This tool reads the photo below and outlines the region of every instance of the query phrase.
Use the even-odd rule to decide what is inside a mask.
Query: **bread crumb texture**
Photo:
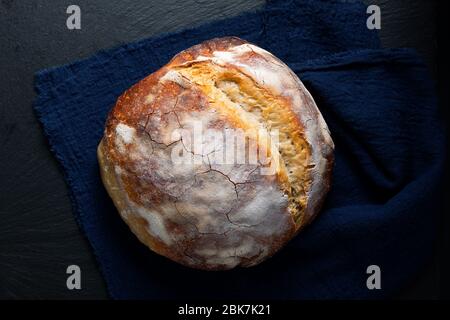
[[[317,214],[329,187],[334,147],[327,128],[312,98],[296,76],[288,67],[268,52],[237,38],[231,37],[210,40],[179,53],[165,66],[133,86],[122,95],[109,115],[104,136],[98,148],[98,155],[103,182],[121,216],[140,241],[156,252],[187,266],[209,270],[224,270],[239,266],[248,267],[258,264],[275,253]],[[245,162],[225,161],[223,151],[230,146],[223,137],[231,130],[242,132],[245,139],[234,142],[235,154],[244,154]],[[256,146],[259,155],[264,154],[266,163],[249,161],[250,146]],[[201,143],[193,143],[196,136],[191,132],[201,133]],[[262,168],[273,168],[273,174],[262,174]]]

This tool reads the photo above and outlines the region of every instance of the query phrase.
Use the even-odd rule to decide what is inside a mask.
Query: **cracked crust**
[[[286,65],[266,51],[234,36],[209,40],[179,53],[168,64],[130,88],[120,97],[108,117],[104,136],[97,151],[103,182],[121,216],[141,242],[157,253],[190,267],[209,270],[222,270],[256,265],[272,255],[313,219],[320,209],[330,185],[334,146],[325,123],[312,98],[299,79]],[[249,144],[256,145],[269,160],[268,165],[274,168],[274,174],[261,174],[263,163],[223,164],[218,158],[226,143],[206,134],[227,132],[230,128],[245,131],[246,142],[237,146],[237,150],[247,150]],[[191,144],[193,125],[200,120],[205,137],[200,150]],[[279,131],[279,144],[272,143],[272,134]],[[178,156],[179,162],[174,163],[174,155]]]

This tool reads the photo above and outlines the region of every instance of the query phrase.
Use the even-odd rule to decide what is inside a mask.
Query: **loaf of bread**
[[[313,99],[297,76],[282,62],[267,51],[236,37],[226,37],[209,40],[179,53],[169,63],[136,84],[122,94],[107,118],[105,131],[97,152],[103,183],[123,219],[141,242],[157,253],[189,267],[210,270],[226,270],[238,266],[247,267],[256,265],[274,254],[316,216],[330,187],[334,145],[326,125]]]

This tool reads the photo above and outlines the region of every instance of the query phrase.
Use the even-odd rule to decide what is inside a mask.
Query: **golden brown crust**
[[[140,240],[154,251],[187,266],[209,270],[229,269],[238,266],[251,266],[259,263],[276,252],[316,215],[330,186],[334,146],[325,123],[312,98],[295,74],[284,64],[268,52],[235,37],[228,37],[209,40],[186,50],[175,56],[168,64],[127,90],[119,99],[108,117],[104,136],[98,148],[98,155],[103,181],[121,216]],[[274,169],[273,174],[260,174],[265,166],[260,163],[221,163],[216,156],[226,147],[225,142],[210,139],[202,142],[201,150],[189,144],[194,127],[199,120],[202,125],[201,133],[221,133],[231,129],[244,131],[245,143],[235,148],[247,149],[248,145],[256,145],[269,159],[267,167]],[[174,155],[183,154],[182,162],[174,163]],[[273,132],[279,132],[279,144],[274,144]]]

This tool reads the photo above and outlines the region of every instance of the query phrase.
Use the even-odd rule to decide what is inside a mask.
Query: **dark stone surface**
[[[26,1],[0,0],[0,145],[0,298],[107,298],[106,289],[87,241],[80,232],[73,217],[67,190],[60,168],[51,154],[41,129],[32,111],[31,104],[35,95],[33,89],[33,73],[40,69],[69,62],[87,56],[101,49],[164,32],[172,31],[213,19],[234,15],[241,11],[258,7],[263,1],[177,0],[153,1],[143,0],[128,2],[111,0],[91,1],[82,0],[72,1],[50,0]],[[380,5],[382,10],[382,30],[380,34],[384,46],[391,47],[407,46],[416,48],[426,59],[434,76],[438,74],[436,48],[437,2],[420,0],[379,0],[366,2]],[[398,294],[400,298],[436,298],[439,294],[439,261],[438,256],[417,280]],[[82,291],[69,291],[66,287],[66,266],[77,263],[82,269]],[[66,7],[71,4],[78,4],[82,10],[82,29],[71,31],[66,28]]]

